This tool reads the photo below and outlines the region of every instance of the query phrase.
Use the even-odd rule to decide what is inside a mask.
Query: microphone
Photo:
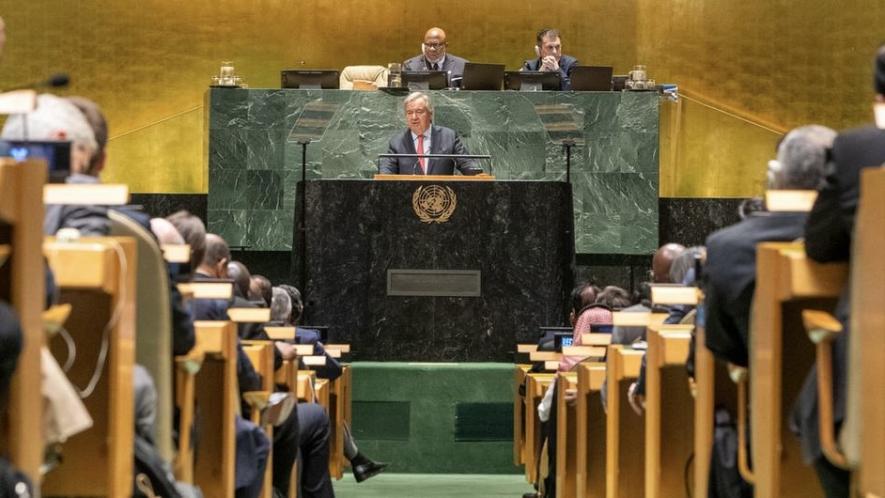
[[[68,86],[70,79],[67,73],[56,73],[47,79],[40,81],[17,85],[7,89],[4,91],[10,91],[26,89],[51,88],[62,88]]]

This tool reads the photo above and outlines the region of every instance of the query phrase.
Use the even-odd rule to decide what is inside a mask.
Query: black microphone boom
[[[56,73],[49,78],[41,81],[18,85],[6,89],[3,91],[10,91],[27,89],[50,88],[62,88],[68,86],[70,79],[67,73]]]

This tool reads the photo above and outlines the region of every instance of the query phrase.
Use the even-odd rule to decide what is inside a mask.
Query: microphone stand
[[[571,183],[570,177],[571,161],[571,150],[576,144],[575,139],[563,139],[562,144],[564,148],[566,156],[566,182]]]
[[[307,147],[311,140],[306,138],[298,141],[302,148],[302,163],[301,182],[302,188],[299,196],[299,200],[301,213],[301,219],[298,228],[301,236],[298,250],[300,251],[299,288],[303,295],[307,297],[307,291],[306,287],[307,281],[307,249],[306,232],[307,218],[306,195],[306,169]]]

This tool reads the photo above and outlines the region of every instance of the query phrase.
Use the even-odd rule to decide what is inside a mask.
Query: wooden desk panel
[[[577,383],[578,393],[576,412],[577,421],[576,430],[578,435],[576,449],[576,493],[578,497],[605,498],[606,415],[602,405],[601,389],[606,377],[606,367],[604,363],[583,362],[577,365],[578,379]]]
[[[643,352],[625,348],[619,345],[610,346],[607,362],[607,407],[606,432],[606,498],[634,498],[644,496],[644,435],[645,429],[643,419],[634,413],[627,400],[627,391],[630,385],[638,376]]]

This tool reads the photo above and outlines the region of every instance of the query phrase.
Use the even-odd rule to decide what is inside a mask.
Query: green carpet
[[[527,484],[523,475],[439,474],[381,474],[362,483],[357,484],[351,475],[346,475],[341,481],[333,481],[336,498],[483,498],[499,497],[520,498],[522,494],[532,491],[531,486]]]

